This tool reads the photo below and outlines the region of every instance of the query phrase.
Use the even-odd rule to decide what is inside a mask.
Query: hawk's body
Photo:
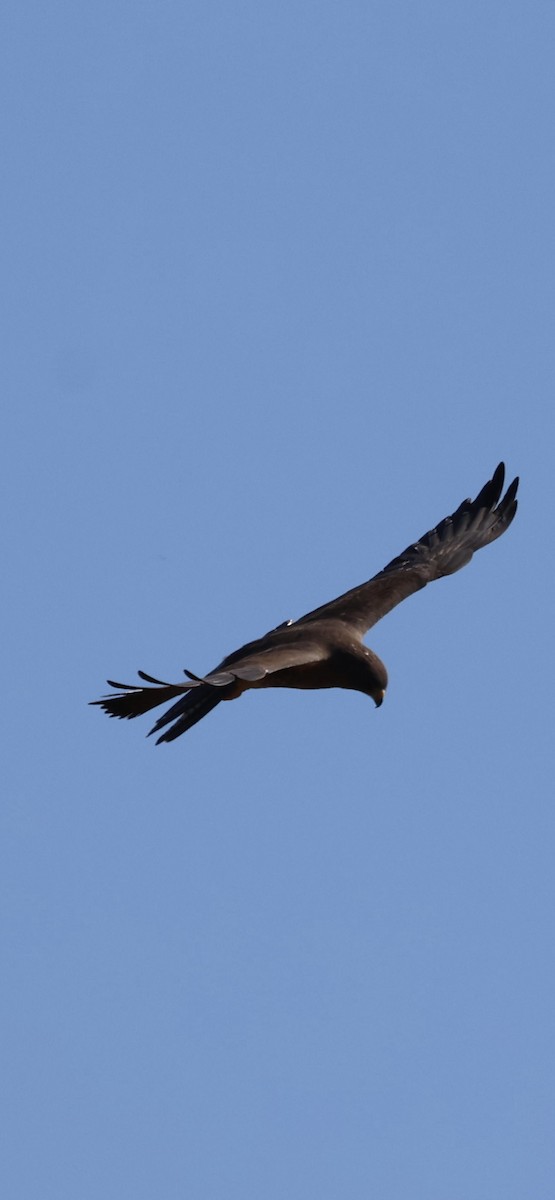
[[[516,514],[518,478],[513,481],[502,499],[504,468],[502,463],[474,501],[465,500],[454,513],[404,551],[372,579],[293,622],[286,622],[226,657],[213,671],[201,678],[186,672],[187,680],[180,684],[167,684],[139,671],[140,678],[150,686],[108,683],[119,691],[96,702],[111,716],[132,718],[170,700],[176,701],[156,723],[151,733],[165,729],[157,741],[170,741],[187,731],[222,700],[233,700],[249,688],[278,687],[313,689],[337,687],[360,691],[381,704],[387,685],[387,671],[377,656],[361,642],[364,634],[396,605],[434,579],[451,574],[469,562],[474,551],[497,539],[508,527]]]

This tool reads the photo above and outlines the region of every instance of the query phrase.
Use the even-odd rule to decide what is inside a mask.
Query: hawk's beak
[[[385,695],[385,690],[381,690],[381,691],[374,695],[375,703],[376,707],[380,707],[383,702]]]

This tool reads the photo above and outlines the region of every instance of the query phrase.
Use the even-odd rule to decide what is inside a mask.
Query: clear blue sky
[[[11,1200],[307,1200],[542,1200],[555,1194],[553,775],[554,176],[553,147],[555,12],[548,3],[244,2],[41,4],[11,2],[5,11],[1,55],[2,190],[3,602],[4,789],[1,809],[3,1194]],[[170,748],[144,740],[150,722],[111,722],[86,702],[103,691],[106,676],[127,679],[140,667],[166,678],[208,669],[235,646],[361,582],[483,484],[501,457],[523,479],[520,514],[510,532],[459,574],[428,589],[392,613],[368,639],[390,668],[390,690],[380,711],[359,694],[267,692],[222,707]]]

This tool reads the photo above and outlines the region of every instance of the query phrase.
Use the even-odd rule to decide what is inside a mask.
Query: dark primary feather
[[[170,684],[139,670],[139,678],[149,686],[123,684],[107,681],[116,692],[94,702],[112,717],[133,718],[169,701],[175,702],[157,721],[150,733],[159,733],[158,742],[170,741],[183,734],[223,700],[232,700],[250,687],[349,688],[363,692],[381,704],[387,683],[387,671],[375,654],[362,643],[362,635],[395,606],[433,580],[453,573],[469,562],[474,552],[498,538],[509,527],[516,513],[518,478],[513,481],[503,497],[504,469],[502,462],[474,500],[465,499],[456,511],[397,556],[373,578],[293,622],[287,620],[263,636],[234,651],[203,678],[185,670],[186,682]]]
[[[193,690],[175,704],[165,713],[158,720],[150,731],[148,736],[159,732],[165,728],[165,732],[157,738],[157,744],[171,741],[187,731],[211,711],[224,697],[219,689],[209,685],[204,685],[196,691]]]
[[[91,703],[100,705],[109,716],[123,718],[132,718],[142,714],[159,705],[167,702],[188,691],[188,686],[179,684],[165,684],[158,686],[145,688],[137,685],[127,685],[108,680],[108,685],[118,690],[118,694],[109,695]],[[139,672],[139,676],[143,677],[143,673]]]
[[[347,622],[361,636],[398,604],[431,581],[455,572],[468,563],[474,552],[493,541],[506,530],[514,518],[517,508],[516,494],[519,480],[515,478],[501,501],[505,470],[504,464],[500,463],[491,479],[482,489],[474,501],[465,499],[457,510],[411,545],[370,580],[348,591],[338,598],[303,616],[300,621],[306,623],[324,618],[335,618]]]

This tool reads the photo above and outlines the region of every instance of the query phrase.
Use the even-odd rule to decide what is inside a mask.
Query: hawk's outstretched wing
[[[221,701],[238,695],[245,686],[259,684],[267,677],[286,671],[305,670],[326,659],[326,645],[304,632],[295,634],[289,621],[281,626],[230,655],[213,671],[201,678],[185,670],[187,680],[176,684],[166,683],[142,671],[137,672],[143,683],[126,685],[112,680],[106,682],[117,691],[91,703],[101,706],[109,716],[129,719],[143,714],[158,706],[171,700],[176,701],[157,722],[150,732],[157,733],[173,721],[175,725],[157,740],[170,741],[191,727]]]
[[[501,500],[505,471],[504,464],[500,463],[490,480],[484,486],[474,501],[465,499],[456,511],[406,549],[373,578],[302,617],[298,625],[326,619],[341,620],[354,629],[360,637],[398,604],[433,580],[454,573],[469,562],[474,552],[498,538],[511,524],[517,509],[516,495],[519,479],[515,478]]]

